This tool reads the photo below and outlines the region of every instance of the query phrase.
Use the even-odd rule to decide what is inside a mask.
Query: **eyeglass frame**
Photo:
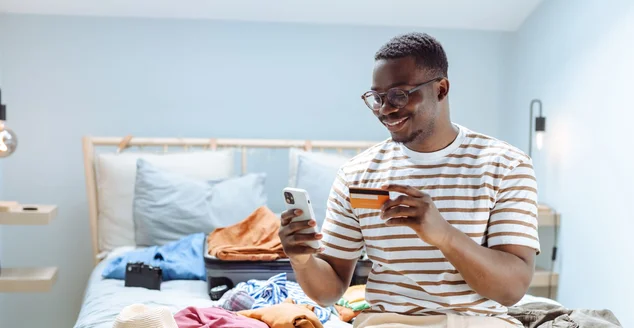
[[[371,107],[370,106],[365,99],[367,94],[372,93],[377,94],[381,100],[381,105],[379,109],[383,107],[385,103],[384,99],[390,91],[395,90],[399,90],[403,92],[407,98],[407,102],[402,107],[395,106],[391,102],[387,101],[392,107],[399,109],[405,107],[409,102],[409,97],[412,93],[417,91],[427,84],[434,82],[439,81],[443,79],[443,77],[439,77],[432,79],[417,85],[413,88],[409,90],[404,90],[400,88],[391,88],[385,92],[381,93],[372,90],[364,92],[361,96],[362,99],[368,108],[369,108],[373,111],[379,111]]]

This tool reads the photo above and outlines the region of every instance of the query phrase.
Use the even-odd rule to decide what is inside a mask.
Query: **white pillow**
[[[137,159],[143,158],[158,168],[179,173],[194,179],[203,180],[224,179],[233,177],[235,164],[233,149],[226,150],[164,154],[138,153],[117,153],[99,154],[96,162],[98,197],[98,223],[100,251],[109,251],[121,246],[136,246],[135,241],[133,213],[133,203],[136,177]]]
[[[341,166],[350,160],[351,156],[342,155],[317,152],[311,152],[295,149],[291,149],[290,154],[290,167],[289,186],[304,189],[308,192],[315,215],[315,220],[320,228],[326,216],[327,207],[327,203],[332,185],[335,180],[337,172]]]

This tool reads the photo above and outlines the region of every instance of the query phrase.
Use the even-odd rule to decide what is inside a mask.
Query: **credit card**
[[[349,190],[351,206],[354,208],[371,209],[380,209],[385,202],[389,199],[389,191],[381,189],[370,188],[366,188],[350,187]]]

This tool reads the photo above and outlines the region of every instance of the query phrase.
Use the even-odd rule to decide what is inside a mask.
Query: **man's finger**
[[[381,213],[381,218],[385,220],[388,219],[402,217],[412,217],[416,216],[416,213],[417,209],[413,207],[397,206],[389,209]]]
[[[314,241],[321,240],[324,236],[318,233],[308,233],[306,234],[294,234],[292,237],[292,243],[295,244],[302,244],[310,241]]]
[[[387,200],[382,206],[381,211],[385,211],[395,206],[416,206],[418,201],[420,201],[415,198],[410,197],[412,196],[401,195],[396,198]]]
[[[316,226],[316,222],[313,220],[301,220],[303,221],[294,222],[289,224],[288,227],[289,234],[292,234],[298,231]]]
[[[417,197],[419,198],[424,196],[425,194],[421,191],[417,189],[410,186],[401,185],[393,184],[389,184],[382,186],[382,189],[394,192],[397,192],[405,194],[413,197]]]
[[[400,218],[393,218],[386,221],[385,224],[388,226],[411,226],[415,224],[416,222],[414,218],[404,217]]]
[[[318,249],[313,248],[309,246],[301,245],[297,245],[292,247],[292,249],[288,252],[292,252],[292,254],[317,254],[323,252],[324,248],[323,247]]]
[[[294,218],[302,214],[302,211],[298,209],[292,210],[293,209],[285,211],[284,211],[281,216],[281,225],[284,226],[288,225],[291,221]]]

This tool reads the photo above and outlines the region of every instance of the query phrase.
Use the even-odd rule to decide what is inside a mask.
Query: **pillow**
[[[256,174],[252,173],[240,177],[221,180],[212,180],[208,181],[190,178],[180,173],[160,169],[142,158],[137,161],[137,169],[133,209],[133,217],[135,229],[135,241],[137,246],[161,246],[189,235],[202,232],[209,233],[217,228],[229,226],[239,222],[248,216],[259,207],[266,204],[267,199],[264,189],[266,175],[262,173]]]
[[[110,251],[118,247],[129,246],[135,246],[133,215],[133,203],[137,165],[137,159],[143,158],[157,167],[174,171],[196,179],[224,179],[234,176],[235,163],[233,150],[228,150],[176,153],[163,155],[148,153],[99,154],[96,160],[96,165],[98,196],[98,222],[100,251]]]
[[[326,215],[327,209],[327,203],[332,185],[336,177],[337,172],[342,165],[349,161],[351,157],[335,154],[311,152],[295,149],[291,149],[290,154],[290,169],[289,186],[304,189],[308,192],[311,199],[311,203],[315,214],[318,227],[321,227]]]

